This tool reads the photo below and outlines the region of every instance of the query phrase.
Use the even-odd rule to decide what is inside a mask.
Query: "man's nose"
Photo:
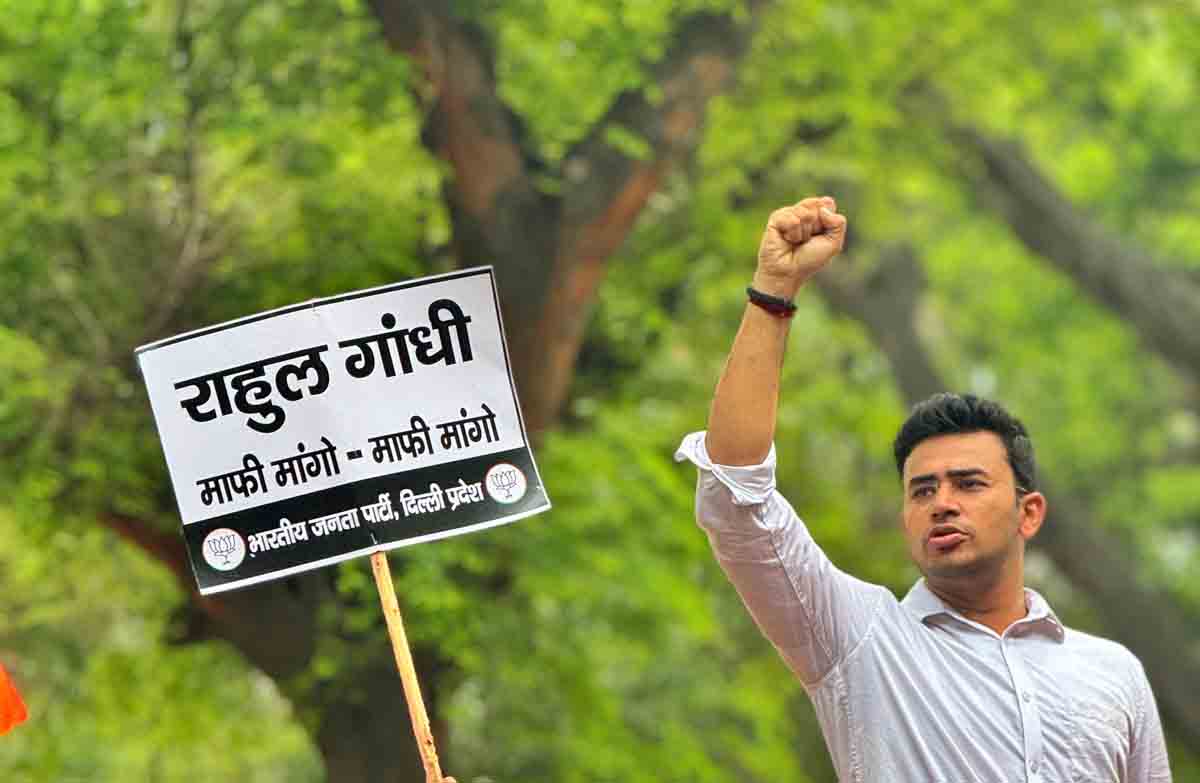
[[[934,517],[939,518],[951,515],[957,515],[959,512],[958,504],[952,487],[942,484],[937,488],[931,510]]]

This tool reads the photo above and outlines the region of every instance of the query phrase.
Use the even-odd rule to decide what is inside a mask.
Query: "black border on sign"
[[[200,595],[207,596],[237,590],[315,570],[372,554],[466,534],[511,523],[550,510],[551,506],[548,497],[545,505],[515,514],[480,523],[459,527],[402,540],[376,544],[370,547],[355,550],[243,579],[202,588],[197,584]]]
[[[314,570],[368,554],[464,534],[504,524],[548,510],[552,507],[531,449],[522,409],[517,394],[493,265],[486,265],[369,288],[281,307],[166,338],[138,347],[133,352],[141,371],[141,355],[156,349],[275,317],[321,306],[394,291],[425,286],[430,284],[482,275],[487,275],[491,289],[495,314],[510,392],[517,416],[522,442],[521,448],[527,453],[538,486],[545,502],[543,506],[492,520],[444,530],[410,539],[377,542],[374,546],[321,559],[225,584],[202,587],[190,547],[185,546],[197,588],[204,595],[242,588],[309,570]],[[182,524],[182,528],[207,521],[209,517]],[[180,506],[172,476],[171,485],[178,510]]]
[[[484,487],[485,496],[458,512],[447,506],[411,517],[402,511],[403,491],[425,492],[434,483],[449,491],[458,480],[486,482],[486,471],[498,463],[511,463],[529,477],[535,476],[532,455],[527,445],[449,462],[360,480],[190,524],[183,529],[183,538],[202,595],[238,588],[299,573],[361,555],[463,534],[513,521],[551,508],[544,486],[530,481],[525,495],[513,504],[503,503]],[[230,528],[248,542],[251,536],[277,527],[284,518],[291,520],[293,524],[350,511],[368,503],[372,504],[385,493],[390,494],[395,517],[375,522],[360,519],[360,524],[343,531],[317,536],[311,532],[302,545],[264,551],[256,563],[248,558],[233,571],[218,570],[203,556],[203,542],[214,529]]]

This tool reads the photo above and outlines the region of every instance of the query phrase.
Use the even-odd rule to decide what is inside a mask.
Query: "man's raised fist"
[[[771,214],[760,244],[758,255],[758,266],[752,286],[763,292],[788,299],[792,298],[804,282],[826,265],[843,247],[847,223],[845,216],[838,214],[835,200],[828,196],[807,198],[791,206],[781,208]]]

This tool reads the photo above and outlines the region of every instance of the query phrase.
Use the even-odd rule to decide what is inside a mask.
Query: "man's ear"
[[[1030,492],[1020,497],[1018,509],[1019,513],[1019,533],[1027,540],[1032,539],[1039,531],[1045,519],[1047,508],[1046,497],[1039,492]]]

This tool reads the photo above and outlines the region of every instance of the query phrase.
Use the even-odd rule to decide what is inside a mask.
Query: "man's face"
[[[991,431],[936,436],[922,441],[910,454],[903,468],[904,498],[902,517],[912,559],[928,580],[991,578],[1024,552],[1022,543],[1038,531],[1044,512],[1044,500],[1039,493],[1019,494],[1002,439]]]

